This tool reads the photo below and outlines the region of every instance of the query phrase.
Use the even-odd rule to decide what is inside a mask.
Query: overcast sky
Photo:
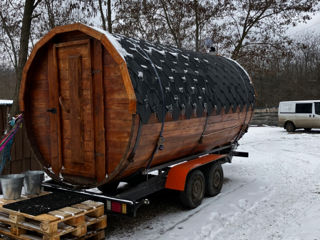
[[[311,20],[306,23],[301,23],[289,30],[288,33],[291,35],[297,36],[307,34],[305,33],[311,34],[309,33],[320,34],[320,13],[316,14],[318,15],[313,16]]]

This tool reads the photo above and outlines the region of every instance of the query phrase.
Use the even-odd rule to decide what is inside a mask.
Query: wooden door
[[[103,126],[95,123],[96,119],[102,118],[103,112],[97,112],[93,105],[102,103],[101,99],[97,104],[95,101],[94,95],[99,79],[93,85],[93,68],[91,58],[91,49],[90,39],[54,44],[52,52],[53,59],[52,63],[55,69],[49,82],[50,104],[57,112],[50,114],[51,142],[51,163],[54,173],[60,172],[64,174],[95,178],[96,176],[97,164],[95,156],[95,148],[97,144],[94,136],[104,131]],[[104,146],[104,138],[99,137],[96,141],[103,141],[102,145]],[[97,64],[97,60],[93,60],[93,64]],[[99,165],[101,160],[97,159]]]

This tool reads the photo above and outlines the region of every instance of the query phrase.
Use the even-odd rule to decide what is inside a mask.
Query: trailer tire
[[[217,196],[215,195],[219,194],[222,188],[223,184],[224,176],[222,167],[220,163],[212,163],[210,167],[206,173],[205,178],[206,176],[206,195],[210,197]]]
[[[187,180],[185,186],[185,190],[181,192],[180,193],[180,198],[182,205],[190,209],[196,208],[196,207],[200,205],[203,199],[205,191],[205,178],[203,173],[199,170],[195,170],[188,174]]]
[[[285,128],[287,131],[288,132],[294,132],[296,128],[295,129],[295,125],[291,122],[287,122],[285,126]]]

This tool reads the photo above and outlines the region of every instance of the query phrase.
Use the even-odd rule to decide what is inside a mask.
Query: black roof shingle
[[[244,106],[248,107],[254,104],[254,90],[247,73],[234,61],[225,57],[183,50],[158,44],[152,44],[148,42],[125,37],[121,35],[114,35],[114,36],[126,52],[125,58],[130,76],[137,99],[137,111],[143,123],[147,123],[151,114],[155,113],[160,121],[163,112],[172,112],[173,120],[178,120],[181,113],[183,112],[186,118],[190,118],[193,111],[196,111],[198,117],[202,117],[205,110],[210,114],[215,108],[218,114],[224,106],[226,113],[231,108],[234,113],[239,105],[242,112]]]

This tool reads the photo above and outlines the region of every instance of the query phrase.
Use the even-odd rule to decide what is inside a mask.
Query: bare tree
[[[264,49],[273,49],[276,51],[282,48],[282,42],[291,40],[285,36],[285,32],[291,24],[293,25],[300,21],[306,20],[310,18],[309,14],[316,10],[317,0],[290,1],[274,0],[235,0],[233,1],[229,1],[227,10],[222,25],[218,34],[220,38],[218,38],[223,44],[224,48],[231,49],[231,57],[234,59],[240,59],[243,57],[248,55],[248,52],[259,54],[264,54]]]
[[[18,96],[22,73],[23,68],[27,60],[30,48],[30,40],[33,39],[37,40],[54,27],[65,24],[72,23],[79,21],[86,23],[94,14],[90,7],[84,2],[73,0],[67,2],[62,0],[27,0],[23,1],[7,0],[1,2],[0,15],[1,24],[0,31],[2,34],[0,38],[0,46],[4,52],[5,60],[7,65],[11,65],[15,69],[16,75],[16,85],[13,98],[14,102],[11,113],[15,114],[19,111],[18,106]]]
[[[16,85],[14,93],[14,101],[13,105],[11,109],[11,115],[18,113],[18,96],[21,79],[22,71],[25,64],[27,60],[30,34],[31,24],[33,17],[34,11],[41,1],[42,0],[26,0],[23,5],[14,1],[7,1],[8,6],[14,6],[14,8],[20,7],[23,8],[22,16],[22,20],[16,19],[12,19],[13,16],[18,16],[18,13],[11,15],[4,15],[8,13],[8,7],[5,8],[1,7],[0,14],[1,20],[1,24],[7,36],[10,41],[10,46],[12,54],[11,57],[15,69],[16,75]],[[10,32],[11,25],[14,20],[16,20],[18,25],[15,27],[22,27],[19,36],[19,45],[18,48],[16,42],[17,36],[13,36],[18,32]]]
[[[112,20],[111,15],[112,11],[111,7],[111,0],[107,0],[107,2],[102,0],[98,0],[98,6],[100,14],[100,16],[102,24],[102,28],[105,30],[107,30],[107,26],[108,25],[108,30],[111,34],[112,30]],[[105,16],[104,9],[104,5],[106,5],[107,3],[107,16]],[[107,24],[106,26],[106,19],[107,20]]]
[[[223,1],[219,0],[215,1],[209,0],[194,0],[189,3],[189,5],[192,11],[193,26],[195,29],[193,32],[195,33],[191,35],[194,36],[195,45],[195,49],[196,51],[200,51],[201,38],[202,36],[204,27],[213,19],[215,19],[219,17],[222,17],[225,10],[226,5],[227,1]]]

